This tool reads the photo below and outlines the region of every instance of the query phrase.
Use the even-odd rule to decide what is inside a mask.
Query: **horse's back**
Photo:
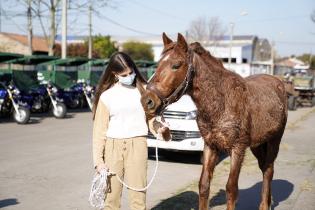
[[[286,123],[287,117],[287,98],[284,85],[279,79],[273,76],[269,75],[260,75],[253,75],[245,78],[247,85],[249,93],[248,99],[251,116],[251,147],[265,142],[278,135],[281,137]]]

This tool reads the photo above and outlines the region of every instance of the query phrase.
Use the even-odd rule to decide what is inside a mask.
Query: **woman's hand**
[[[171,136],[169,127],[165,126],[158,128],[158,131],[157,131],[160,136],[161,136],[163,140],[167,141],[171,140]]]
[[[102,164],[97,165],[96,170],[99,174],[100,172],[100,171],[104,169],[108,171],[109,170],[105,163],[100,163]]]

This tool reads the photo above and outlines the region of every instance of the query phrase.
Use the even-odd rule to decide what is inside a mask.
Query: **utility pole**
[[[2,3],[1,5],[2,0],[0,0],[0,32],[2,32]]]
[[[228,69],[231,70],[232,53],[232,48],[233,36],[234,28],[234,24],[232,21],[230,24],[230,37],[229,48],[229,52],[228,65]]]
[[[32,55],[33,51],[32,46],[33,33],[32,28],[32,21],[31,4],[32,0],[28,0],[27,3],[28,3],[27,12],[28,28],[28,54],[31,55]]]
[[[62,57],[64,60],[67,56],[67,0],[62,0],[62,47],[61,45],[62,51]]]
[[[274,41],[272,41],[271,46],[271,73],[270,71],[271,75],[274,75],[275,59],[275,57],[274,52],[275,54],[274,49]]]
[[[50,16],[50,33],[48,43],[49,46],[48,53],[50,56],[54,55],[55,35],[56,37],[56,27],[55,20],[57,0],[51,0],[51,5],[49,10]]]
[[[309,61],[309,69],[311,69],[312,65],[312,51],[310,52]]]
[[[89,31],[88,46],[88,58],[91,59],[92,57],[92,0],[90,0],[89,11]]]

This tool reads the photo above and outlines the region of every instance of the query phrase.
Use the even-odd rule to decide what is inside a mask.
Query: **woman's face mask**
[[[132,85],[134,81],[136,75],[135,72],[133,72],[129,75],[125,76],[120,76],[118,75],[119,82],[122,84],[127,85]]]

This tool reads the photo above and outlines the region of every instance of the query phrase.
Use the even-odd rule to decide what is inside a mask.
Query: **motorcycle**
[[[49,110],[50,100],[48,95],[47,94],[45,86],[41,85],[35,88],[31,88],[30,90],[25,91],[21,91],[21,100],[29,105],[31,109],[30,109],[32,113],[39,113],[46,112]]]
[[[46,87],[47,92],[51,102],[52,106],[52,111],[53,115],[57,118],[64,118],[67,112],[67,109],[64,103],[63,104],[63,99],[59,97],[58,91],[59,90],[50,83],[48,83]]]
[[[28,105],[26,103],[22,102],[20,92],[14,85],[10,84],[7,86],[2,83],[0,83],[0,115],[4,116],[8,116],[13,115],[13,119],[19,124],[26,124],[30,119],[30,109]]]
[[[82,85],[83,92],[87,103],[90,109],[92,110],[93,106],[94,96],[95,88],[87,83],[85,82],[83,82]]]
[[[81,86],[77,84],[75,84],[75,85],[69,88],[63,89],[65,90],[60,89],[58,90],[60,93],[60,97],[63,99],[66,106],[72,109],[80,108],[84,107],[84,96],[83,91]]]

